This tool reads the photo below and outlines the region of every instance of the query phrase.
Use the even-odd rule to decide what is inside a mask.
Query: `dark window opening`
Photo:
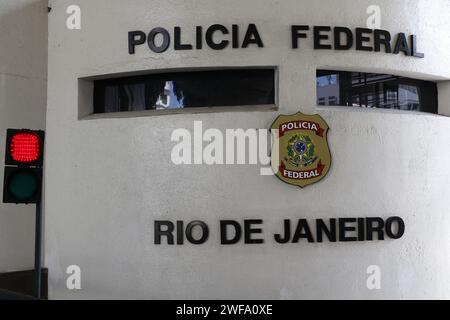
[[[368,73],[335,71],[325,70],[318,70],[316,75],[317,85],[317,104],[319,105],[356,107],[393,109],[425,112],[438,114],[438,102],[437,85],[433,82],[414,79],[392,75]]]
[[[189,108],[222,107],[275,105],[275,69],[244,69],[232,70],[219,70],[165,73],[145,75],[94,81],[94,113],[103,113],[150,110],[169,110]]]

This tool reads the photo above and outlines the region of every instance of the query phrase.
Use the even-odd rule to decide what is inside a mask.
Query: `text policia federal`
[[[128,36],[128,42],[129,54],[135,54],[137,47],[146,44],[150,50],[156,53],[162,53],[166,51],[172,46],[175,51],[188,50],[201,50],[206,46],[214,50],[222,50],[230,47],[234,49],[247,48],[251,46],[264,48],[264,37],[258,30],[256,24],[249,24],[244,31],[240,30],[240,26],[235,24],[228,26],[220,24],[214,24],[206,28],[197,26],[188,31],[183,31],[181,27],[177,26],[173,28],[173,32],[161,27],[153,28],[148,34],[143,31],[129,31]],[[424,54],[417,51],[417,38],[414,34],[407,36],[404,32],[398,33],[395,37],[388,31],[379,29],[357,28],[353,29],[339,26],[334,27],[324,26],[292,25],[291,30],[292,48],[297,49],[301,47],[302,39],[313,37],[314,50],[349,50],[353,48],[358,51],[377,52],[383,52],[391,54],[398,54],[402,52],[407,56],[419,58],[424,58]],[[191,42],[185,39],[196,39]]]
[[[390,217],[386,219],[378,217],[369,217],[367,218],[345,218],[317,219],[310,221],[306,219],[292,220],[286,219],[279,225],[279,233],[273,234],[270,238],[277,243],[281,244],[307,242],[312,243],[321,243],[325,241],[334,242],[347,242],[380,241],[389,239],[398,240],[405,234],[405,223],[401,217]],[[206,243],[210,237],[210,227],[205,221],[194,221],[190,222],[178,221],[154,221],[154,244],[159,245],[163,244],[174,245],[181,245],[188,243],[199,245]],[[241,222],[233,220],[221,220],[216,228],[220,234],[220,245],[232,245],[241,243],[248,244],[264,244],[266,240],[263,220],[257,219],[248,219]]]

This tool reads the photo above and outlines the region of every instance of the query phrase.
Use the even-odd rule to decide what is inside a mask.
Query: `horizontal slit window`
[[[275,105],[275,69],[234,69],[232,70],[216,70],[162,73],[101,80],[94,81],[94,113],[105,113],[150,110],[171,110],[191,108],[250,106]]]
[[[373,108],[394,109],[412,111],[419,111],[437,114],[438,110],[438,96],[436,83],[432,82],[391,75],[370,73],[337,71],[323,70],[318,70],[316,75],[317,89],[317,104],[319,105]]]

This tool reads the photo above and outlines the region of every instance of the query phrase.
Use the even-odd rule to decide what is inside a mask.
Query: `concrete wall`
[[[0,54],[0,158],[2,163],[0,173],[0,190],[3,195],[3,169],[6,133],[7,128],[24,128],[45,129],[47,61],[47,1],[37,0],[1,0],[0,5],[0,41],[1,45]],[[34,250],[34,206],[21,206],[0,204],[0,272],[29,269],[33,268]]]
[[[382,8],[382,27],[394,33],[405,32],[418,34],[420,50],[426,54],[425,59],[351,51],[313,51],[311,38],[297,51],[290,49],[290,24],[366,26],[366,9],[374,1],[332,0],[241,1],[237,0],[162,1],[78,0],[82,13],[82,30],[65,29],[66,9],[73,1],[59,0],[51,3],[53,9],[49,19],[49,88],[47,120],[46,205],[46,265],[50,270],[50,297],[55,298],[204,298],[272,298],[450,298],[450,232],[449,160],[450,118],[426,114],[337,108],[316,108],[315,69],[322,68],[389,73],[433,80],[450,80],[449,2],[444,0],[376,1]],[[279,111],[229,112],[117,118],[100,117],[94,120],[78,120],[78,78],[122,72],[189,67],[256,66],[279,66]],[[261,177],[258,166],[174,166],[170,159],[172,130],[179,128],[192,129],[194,120],[202,120],[205,128],[267,128],[279,114],[291,114],[299,111],[321,114],[331,127],[330,138],[333,166],[326,180],[303,190],[284,184],[274,177]],[[213,239],[203,246],[166,247],[153,245],[153,221],[158,219],[203,220],[215,226],[219,219],[263,218],[268,232],[277,232],[281,219],[374,216],[398,215],[405,219],[407,231],[402,240],[370,243],[276,245],[269,241],[265,245],[220,247],[217,243],[217,229],[212,235]],[[265,42],[265,48],[190,51],[155,54],[142,46],[133,57],[127,53],[127,31],[146,30],[159,26],[170,29],[178,25],[186,31],[186,40],[192,40],[194,27],[214,24],[257,24]],[[378,264],[382,270],[382,291],[369,291],[366,287],[366,267]],[[66,287],[66,268],[71,265],[81,266],[83,290],[69,291]]]

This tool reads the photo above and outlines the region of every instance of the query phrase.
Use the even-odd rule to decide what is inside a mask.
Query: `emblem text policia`
[[[302,188],[306,186],[317,182],[323,179],[329,171],[331,163],[331,156],[327,141],[328,125],[319,115],[306,115],[299,113],[290,116],[280,115],[272,125],[272,130],[278,130],[279,146],[278,154],[275,154],[278,150],[272,150],[272,166],[278,178],[287,183],[298,186]]]

